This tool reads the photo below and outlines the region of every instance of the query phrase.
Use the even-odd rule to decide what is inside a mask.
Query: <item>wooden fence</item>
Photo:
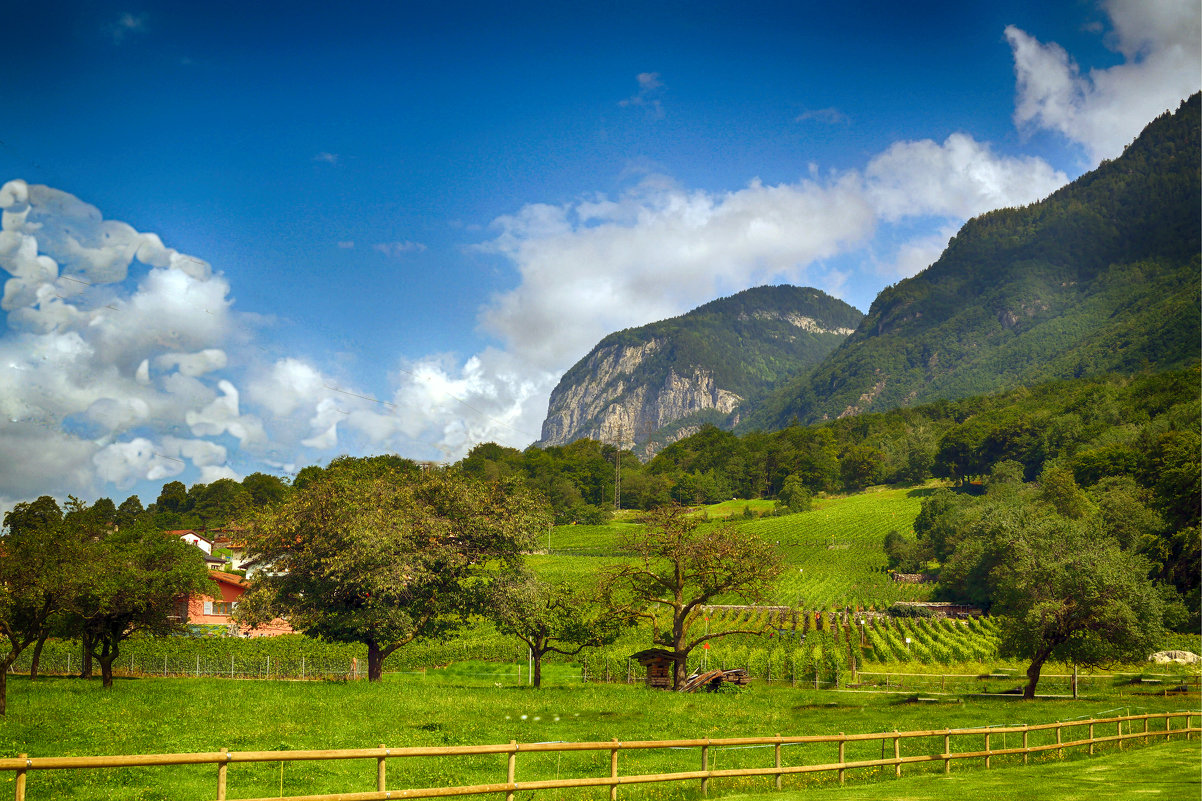
[[[229,765],[238,763],[360,759],[376,761],[375,791],[279,797],[275,801],[372,801],[378,799],[423,798],[499,794],[512,801],[517,792],[584,787],[609,787],[610,800],[617,799],[619,786],[656,782],[699,781],[704,795],[712,779],[746,777],[772,777],[779,791],[783,776],[836,771],[842,784],[847,770],[891,766],[899,778],[905,765],[943,761],[944,773],[950,772],[952,760],[982,760],[986,769],[995,756],[1022,755],[1025,764],[1030,754],[1080,747],[1092,754],[1098,744],[1140,741],[1201,733],[1202,727],[1193,725],[1193,717],[1202,718],[1201,712],[1184,711],[1005,727],[811,736],[725,738],[620,742],[542,743],[422,747],[292,751],[221,752],[116,756],[30,758],[26,755],[0,760],[0,771],[15,771],[15,800],[25,801],[28,773],[47,770],[210,764],[216,766],[216,800],[226,800]],[[490,784],[388,790],[385,785],[387,760],[414,757],[478,756],[507,754],[506,780]],[[609,776],[529,781],[516,780],[518,754],[573,751],[609,751]],[[699,770],[668,773],[619,775],[618,764],[620,752],[642,749],[683,749],[700,749]],[[759,768],[711,769],[710,748],[765,746],[773,749],[773,765]],[[819,764],[784,765],[782,761],[782,746],[825,743],[837,747],[837,761]],[[846,744],[880,741],[883,755],[880,759],[845,761]],[[941,753],[902,755],[902,743],[912,738],[940,738],[944,741]],[[1055,742],[1029,746],[1030,733],[1055,730]],[[994,748],[998,736],[1021,735],[1023,746]],[[953,751],[953,738],[970,741],[969,750]],[[1064,730],[1077,730],[1070,734],[1088,733],[1084,739],[1065,739]],[[1098,728],[1113,727],[1112,734],[1099,734]],[[892,757],[884,756],[885,748],[891,744]],[[1149,726],[1149,721],[1163,722],[1163,726]],[[243,801],[271,801],[262,797]],[[1185,722],[1175,727],[1174,720]]]

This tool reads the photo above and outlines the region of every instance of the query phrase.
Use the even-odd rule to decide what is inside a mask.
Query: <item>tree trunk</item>
[[[687,680],[687,659],[689,651],[683,650],[679,644],[674,648],[675,654],[675,658],[673,674],[673,690],[677,691],[684,685]]]
[[[115,640],[110,642],[108,638],[102,637],[101,642],[101,651],[97,654],[93,654],[94,658],[100,663],[102,680],[102,686],[107,689],[111,689],[113,685],[113,672],[112,667],[119,654],[118,641]]]
[[[40,656],[45,642],[48,636],[49,632],[47,631],[40,636],[35,645],[32,655],[30,670],[30,680],[33,681],[38,677],[40,662]]]
[[[113,684],[113,676],[112,665],[116,658],[116,652],[109,656],[102,656],[97,658],[101,666],[102,686],[105,688],[112,688]]]
[[[19,652],[12,654],[0,661],[0,718],[4,717],[6,713],[7,677],[9,670],[19,654]]]
[[[92,657],[91,648],[93,644],[93,637],[89,632],[85,631],[81,635],[81,644],[82,648],[80,678],[91,678],[93,674]]]
[[[368,642],[368,679],[372,682],[378,682],[382,680],[382,666],[384,658],[379,644],[372,642]]]
[[[1035,691],[1037,683],[1039,679],[1042,666],[1048,657],[1048,653],[1036,655],[1026,672],[1028,679],[1028,684],[1024,687],[1023,700],[1033,700],[1035,696]]]
[[[533,656],[533,666],[532,685],[534,689],[539,689],[541,685],[541,661],[545,651],[538,649],[531,649]]]

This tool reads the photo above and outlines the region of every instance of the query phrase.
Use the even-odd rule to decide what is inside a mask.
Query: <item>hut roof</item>
[[[651,648],[632,654],[631,657],[644,665],[654,661],[667,660],[674,661],[676,657],[675,652],[660,648]]]

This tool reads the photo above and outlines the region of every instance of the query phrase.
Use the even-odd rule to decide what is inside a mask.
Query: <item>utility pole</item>
[[[621,489],[621,480],[620,465],[624,431],[623,424],[619,421],[618,428],[618,436],[615,451],[614,509],[617,511],[621,509],[620,501]]]

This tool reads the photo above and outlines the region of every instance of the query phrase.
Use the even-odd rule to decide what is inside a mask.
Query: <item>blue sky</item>
[[[1032,202],[1118,152],[1153,117],[1199,87],[1199,13],[1196,2],[1111,2],[1096,3],[750,3],[582,4],[60,2],[9,7],[0,109],[0,263],[6,282],[0,325],[0,507],[41,494],[154,498],[164,480],[205,481],[262,470],[283,475],[344,453],[396,452],[414,458],[455,459],[482,440],[523,447],[535,439],[557,378],[608,332],[685,312],[709,299],[768,282],[818,286],[866,311],[878,290],[929,265],[964,219],[995,207]]]

